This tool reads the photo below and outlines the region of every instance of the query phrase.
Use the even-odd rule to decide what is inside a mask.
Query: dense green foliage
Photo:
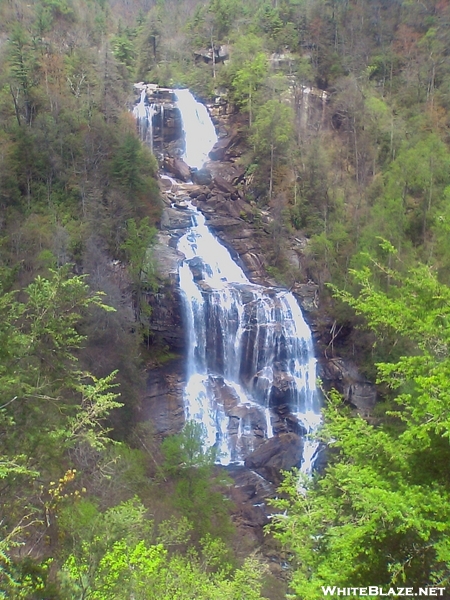
[[[31,528],[36,536],[43,527],[51,537],[58,505],[64,498],[80,496],[80,489],[71,489],[77,470],[69,469],[64,473],[67,455],[71,449],[86,446],[100,453],[110,441],[103,424],[112,409],[120,407],[115,391],[114,372],[102,380],[77,368],[76,352],[84,339],[77,331],[82,312],[93,304],[107,310],[114,310],[102,304],[100,295],[90,293],[87,285],[81,277],[68,277],[67,268],[62,268],[47,279],[38,276],[25,290],[26,302],[19,302],[14,292],[4,293],[1,304],[2,322],[2,360],[0,382],[2,393],[1,420],[2,444],[0,476],[3,482],[2,515],[2,559],[0,567],[6,587],[1,590],[5,597],[24,584],[20,581],[16,583],[14,566],[6,551],[16,545],[24,544]],[[51,476],[59,477],[59,483],[50,480]]]
[[[174,599],[187,600],[196,598],[208,600],[214,599],[239,600],[243,598],[259,600],[260,596],[261,578],[261,566],[253,559],[248,559],[245,564],[230,577],[234,567],[226,560],[226,548],[224,544],[208,535],[201,539],[199,552],[192,547],[186,556],[180,551],[189,544],[192,533],[192,525],[185,519],[162,522],[157,529],[146,516],[146,509],[136,498],[101,513],[91,504],[84,502],[79,503],[74,511],[62,515],[63,527],[67,529],[75,543],[63,566],[61,573],[62,586],[68,597],[94,598],[100,600],[135,597],[144,600]]]
[[[375,263],[373,274],[368,267],[353,274],[361,290],[356,298],[345,292],[337,292],[340,297],[366,318],[368,326],[394,346],[399,343],[408,349],[408,355],[393,356],[378,364],[378,382],[387,387],[395,402],[381,421],[372,425],[360,417],[352,418],[344,409],[339,398],[332,395],[325,413],[326,422],[321,435],[330,448],[330,461],[323,476],[305,483],[307,492],[299,494],[296,476],[287,477],[282,487],[287,494],[286,499],[275,502],[279,509],[288,510],[288,518],[276,520],[277,536],[287,544],[295,556],[296,564],[292,585],[300,598],[317,598],[322,586],[333,585],[363,587],[375,581],[388,586],[448,586],[450,578],[449,566],[450,496],[448,465],[450,455],[448,418],[450,409],[448,389],[449,361],[450,288],[440,283],[428,267],[413,267],[404,275]],[[375,281],[381,275],[389,278],[389,291],[381,292]]]

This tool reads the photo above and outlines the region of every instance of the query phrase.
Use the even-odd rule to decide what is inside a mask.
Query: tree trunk
[[[272,142],[271,146],[270,163],[270,172],[269,193],[269,202],[270,202],[272,198],[273,188],[273,174],[274,154],[274,145]]]
[[[12,89],[11,84],[9,87],[13,100],[16,118],[18,123],[19,127],[21,126],[21,122],[19,110],[16,97]]]
[[[215,80],[216,76],[216,67],[215,54],[215,50],[213,38],[213,30],[211,27],[210,44],[211,44],[212,58],[213,77]]]

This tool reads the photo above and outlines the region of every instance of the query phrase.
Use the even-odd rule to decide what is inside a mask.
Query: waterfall
[[[264,287],[250,283],[239,266],[233,261],[228,251],[208,230],[203,215],[193,210],[191,227],[178,243],[178,250],[186,256],[180,268],[180,286],[183,294],[188,334],[187,386],[185,390],[186,418],[200,421],[205,429],[208,445],[218,447],[220,463],[241,462],[264,440],[271,437],[281,424],[277,411],[281,404],[297,430],[306,437],[315,431],[320,422],[320,404],[315,382],[315,363],[311,335],[295,298],[285,290]],[[305,441],[302,469],[306,472],[310,469],[317,443]]]
[[[179,240],[177,249],[185,257],[178,271],[184,308],[187,337],[187,381],[184,392],[185,417],[202,423],[206,436],[206,444],[217,449],[218,461],[222,464],[241,463],[267,440],[284,432],[292,431],[303,437],[303,456],[298,458],[303,472],[310,473],[318,445],[312,436],[321,422],[319,394],[316,389],[316,363],[310,331],[294,296],[288,290],[252,284],[225,247],[215,238],[206,225],[204,216],[190,205],[191,226]],[[176,90],[177,104],[182,116],[186,147],[184,159],[191,168],[202,168],[217,137],[206,107],[195,100],[189,90]],[[144,91],[134,113],[145,135],[150,136],[152,109],[146,102]],[[148,129],[143,126],[147,119]]]
[[[146,91],[144,88],[141,93],[139,104],[136,104],[133,110],[133,114],[138,124],[139,136],[149,147],[152,153],[153,151],[153,117],[156,112],[155,105],[151,104],[148,104],[146,97]]]
[[[217,140],[216,132],[206,107],[202,104],[196,101],[191,92],[186,89],[175,89],[177,100],[176,104],[180,111],[182,119],[185,136],[185,152],[183,158],[188,165],[193,168],[201,169],[208,158],[208,154],[211,149]]]

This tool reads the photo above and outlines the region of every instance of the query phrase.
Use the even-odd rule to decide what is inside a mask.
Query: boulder
[[[299,465],[302,456],[303,442],[301,438],[294,433],[283,433],[267,440],[245,459],[245,466],[255,471],[271,482],[277,484],[281,481],[280,470],[287,470]]]
[[[161,228],[164,230],[173,230],[186,229],[191,226],[191,212],[184,210],[177,210],[176,208],[172,208],[166,207],[162,213],[161,222]]]
[[[198,169],[192,170],[191,177],[192,175],[192,180],[195,184],[203,186],[209,186],[212,182],[212,176],[210,172],[207,168]]]
[[[224,160],[226,152],[233,140],[233,138],[228,136],[218,140],[209,153],[209,158],[214,161],[219,161]]]
[[[223,192],[231,194],[235,192],[235,190],[234,186],[225,179],[219,175],[215,175],[214,178],[214,186],[219,190]]]
[[[165,157],[164,162],[164,167],[167,171],[171,173],[177,178],[185,182],[191,181],[191,172],[189,166],[180,158]]]
[[[227,181],[230,184],[234,186],[236,185],[245,179],[245,170],[241,166],[237,165],[233,162],[212,161],[208,163],[208,169],[212,174],[214,179],[217,176],[221,177]]]
[[[200,195],[204,195],[208,194],[209,190],[207,187],[192,187],[192,188],[189,193],[189,197],[192,199],[197,199]]]

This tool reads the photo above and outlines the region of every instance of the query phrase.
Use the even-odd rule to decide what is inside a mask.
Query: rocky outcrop
[[[300,305],[302,310],[308,313],[312,313],[317,311],[319,307],[319,286],[313,282],[309,281],[305,284],[295,283],[291,290]]]
[[[236,155],[234,151],[233,153],[233,149],[236,149],[242,141],[239,134],[232,135],[228,135],[223,137],[218,140],[209,153],[209,158],[213,161],[220,161],[229,160]]]
[[[213,61],[216,63],[223,62],[229,58],[230,49],[228,45],[221,45],[207,48],[203,48],[193,52],[196,60],[200,60],[210,65]]]
[[[241,465],[233,465],[227,468],[227,475],[234,481],[229,490],[229,495],[232,502],[232,519],[236,527],[236,534],[239,539],[239,546],[249,552],[257,549],[261,550],[268,539],[264,534],[263,527],[269,523],[269,515],[271,510],[268,504],[268,499],[273,498],[276,492],[276,487],[257,473]]]
[[[234,259],[238,261],[243,267],[250,279],[256,283],[264,284],[268,282],[268,278],[261,251],[261,247],[268,242],[268,233],[261,229],[256,228],[251,224],[255,217],[255,209],[241,197],[240,193],[225,178],[215,175],[213,184],[206,188],[191,190],[190,195],[192,201],[205,216],[211,229],[228,249]]]

